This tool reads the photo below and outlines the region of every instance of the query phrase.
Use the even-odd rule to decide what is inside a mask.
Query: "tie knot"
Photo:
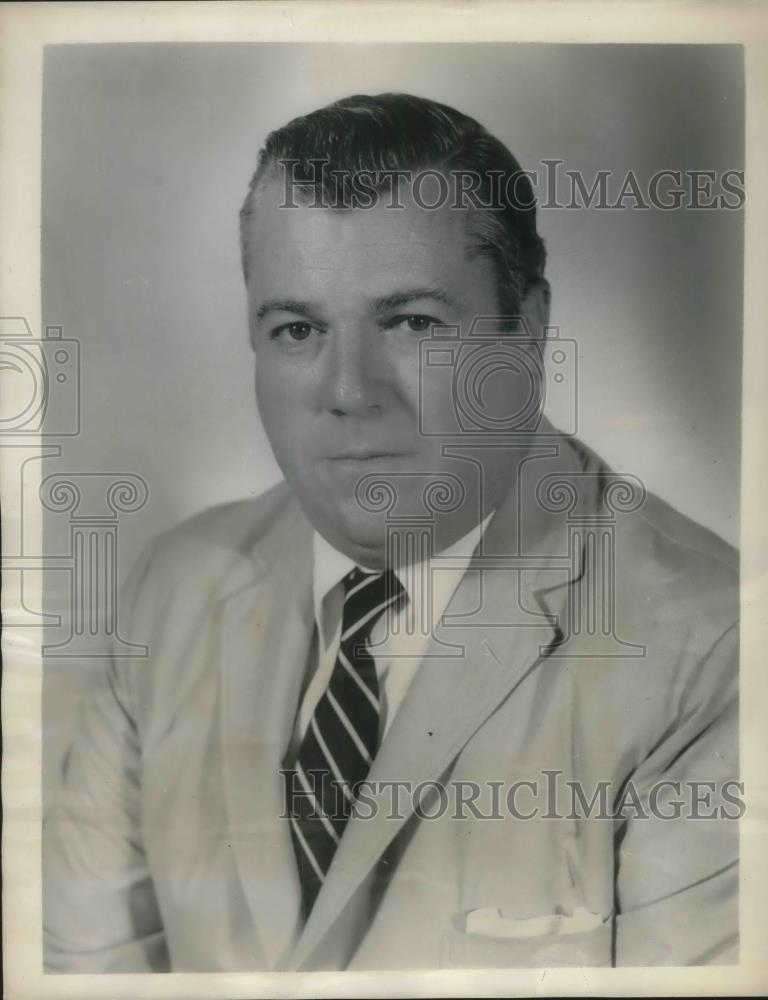
[[[374,626],[384,612],[391,607],[396,607],[399,600],[405,591],[396,574],[391,569],[383,572],[369,572],[356,567],[343,580],[345,593],[342,628],[342,642],[353,638],[359,642],[366,642]]]

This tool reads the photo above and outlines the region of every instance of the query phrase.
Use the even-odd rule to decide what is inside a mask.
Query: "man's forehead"
[[[286,205],[284,191],[276,180],[266,182],[249,221],[249,241],[254,248],[270,242],[273,253],[282,249],[298,251],[309,263],[314,256],[319,264],[326,256],[362,255],[364,259],[396,258],[404,252],[414,259],[434,254],[441,258],[463,254],[466,237],[467,212],[444,205],[432,211],[421,207],[406,195],[393,205],[385,196],[370,208],[353,208],[345,209],[318,207],[311,201],[294,200],[291,206]]]
[[[360,249],[337,250],[331,256],[316,246],[290,247],[291,253],[270,254],[266,246],[254,256],[248,286],[256,296],[269,298],[282,295],[310,300],[321,300],[331,296],[337,300],[373,303],[376,299],[407,289],[455,288],[455,268],[442,265],[440,259],[426,248],[411,246],[406,253],[389,246],[381,253],[374,245],[365,252]]]
[[[345,303],[348,308],[366,307],[377,299],[418,288],[437,288],[448,292],[454,303],[465,303],[479,296],[486,299],[496,294],[495,276],[487,261],[468,254],[468,212],[442,206],[432,212],[402,198],[403,208],[392,208],[384,198],[373,208],[330,209],[300,203],[295,207],[284,207],[284,192],[275,181],[267,184],[254,209],[244,236],[249,297],[260,312],[261,302],[281,300],[310,303]]]

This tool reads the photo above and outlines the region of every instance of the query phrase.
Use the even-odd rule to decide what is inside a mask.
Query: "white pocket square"
[[[594,930],[604,922],[604,917],[583,907],[577,907],[571,915],[555,914],[523,919],[505,917],[500,909],[490,908],[482,908],[468,911],[465,916],[465,933],[497,938],[528,938],[549,935],[565,936]]]

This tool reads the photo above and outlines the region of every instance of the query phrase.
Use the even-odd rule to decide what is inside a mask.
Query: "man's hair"
[[[239,217],[244,271],[247,279],[247,225],[257,203],[262,181],[276,173],[279,164],[290,164],[295,196],[315,204],[338,207],[337,176],[366,174],[380,180],[372,185],[380,195],[395,171],[437,171],[445,176],[471,173],[480,180],[473,192],[477,206],[467,209],[471,235],[467,254],[491,259],[495,269],[500,307],[508,315],[516,314],[529,287],[544,274],[545,246],[537,232],[533,190],[529,179],[509,150],[475,120],[446,105],[407,94],[387,93],[375,96],[359,95],[348,97],[293,120],[269,134],[260,155]]]

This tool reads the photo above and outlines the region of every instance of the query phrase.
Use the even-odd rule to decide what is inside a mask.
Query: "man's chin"
[[[383,567],[387,562],[386,556],[387,542],[386,522],[383,516],[364,515],[361,511],[350,517],[339,518],[337,511],[337,516],[331,521],[324,520],[322,524],[316,524],[317,529],[332,546],[359,564],[373,569]]]

